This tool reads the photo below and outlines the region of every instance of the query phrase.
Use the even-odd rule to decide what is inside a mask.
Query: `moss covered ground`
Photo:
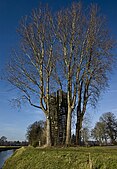
[[[22,147],[13,154],[6,162],[3,168],[4,169],[117,169],[117,147],[91,147],[85,148],[87,147],[71,148],[38,148],[28,147],[26,148]]]

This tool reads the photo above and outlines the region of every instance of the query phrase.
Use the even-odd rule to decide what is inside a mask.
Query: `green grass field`
[[[7,160],[3,168],[4,169],[117,169],[117,147],[92,147],[88,148],[84,147],[74,148],[44,148],[42,149],[29,147],[25,148],[22,147],[14,153],[12,157]]]

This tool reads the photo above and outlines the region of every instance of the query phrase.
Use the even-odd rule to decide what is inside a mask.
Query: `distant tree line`
[[[29,143],[26,141],[9,141],[8,142],[7,137],[3,136],[0,138],[0,146],[27,146]]]
[[[112,144],[117,144],[117,119],[115,115],[113,113],[109,112],[107,113],[105,113],[100,117],[99,122],[96,123],[94,128],[91,133],[93,138],[97,141],[100,143],[98,144],[105,144],[105,145],[109,143]]]
[[[87,127],[83,127],[81,130],[81,145],[89,145],[93,146],[98,145],[117,145],[117,120],[116,116],[112,113],[110,112],[109,112],[102,114],[102,115],[99,120],[99,122],[96,122],[95,126],[94,127],[90,132],[90,129]],[[37,121],[27,127],[27,131],[26,136],[29,143],[31,145],[35,147],[38,146],[42,146],[45,144],[46,140],[46,122],[41,121]],[[76,135],[74,134],[72,134],[71,139],[71,145],[77,145],[76,142]]]

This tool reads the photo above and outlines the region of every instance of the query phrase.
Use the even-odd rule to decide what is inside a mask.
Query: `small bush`
[[[38,141],[34,141],[32,144],[33,147],[38,147],[39,146],[39,142]]]

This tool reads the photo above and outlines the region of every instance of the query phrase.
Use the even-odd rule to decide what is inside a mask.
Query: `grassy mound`
[[[13,156],[8,159],[5,164],[3,168],[4,169],[117,169],[117,148],[109,147],[100,147],[82,148],[84,147],[78,148],[54,148],[48,149],[50,148],[41,149],[29,147],[28,148],[24,148],[22,147],[13,154]]]

